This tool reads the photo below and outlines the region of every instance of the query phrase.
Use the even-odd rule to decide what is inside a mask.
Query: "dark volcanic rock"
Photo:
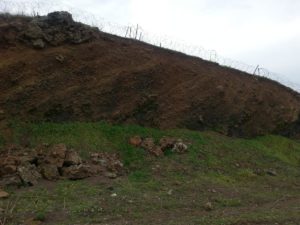
[[[45,155],[40,158],[38,163],[41,164],[49,164],[54,165],[58,168],[64,167],[63,166],[65,160],[67,149],[67,147],[63,144],[56,144],[58,145],[53,145],[45,154]]]
[[[64,167],[62,170],[62,175],[67,178],[73,180],[77,180],[86,178],[90,177],[95,176],[98,174],[102,171],[102,167],[101,166],[93,165],[86,165],[83,164],[79,165],[75,165],[68,167]]]
[[[78,165],[82,163],[82,159],[81,158],[77,152],[73,150],[68,150],[66,153],[65,159],[64,162],[64,166],[69,166]]]
[[[129,144],[135,146],[136,147],[140,147],[140,146],[142,143],[142,138],[139,136],[134,136],[129,139]]]
[[[35,185],[39,182],[37,181],[42,178],[41,174],[38,171],[35,165],[29,163],[18,167],[18,174],[20,177],[23,183],[23,184],[28,185]]]
[[[12,186],[33,185],[37,184],[41,178],[51,181],[55,181],[62,178],[67,178],[72,180],[76,180],[94,176],[103,176],[111,178],[115,178],[124,174],[124,167],[117,154],[101,152],[91,154],[90,159],[86,160],[82,160],[78,153],[72,149],[67,149],[66,144],[56,144],[54,145],[42,144],[33,149],[24,148],[16,145],[11,145],[0,150],[0,187],[12,185]]]
[[[174,146],[176,142],[176,139],[171,137],[164,137],[160,139],[159,144],[162,150],[164,151],[168,149],[172,149]]]
[[[74,22],[72,16],[69,12],[61,11],[63,12],[53,12],[48,14],[46,18],[47,23],[51,25],[58,25],[56,24],[68,25],[68,26],[73,24]]]
[[[21,23],[17,28],[19,29],[12,29],[15,27],[11,24],[0,27],[0,35],[4,37],[6,42],[9,42],[12,37],[17,37],[20,41],[29,45],[37,49],[43,49],[48,45],[53,46],[57,46],[66,43],[78,44],[90,41],[95,39],[99,37],[99,32],[98,28],[93,27],[74,21],[71,14],[67,12],[61,11],[63,12],[56,12],[50,13],[46,16],[38,16],[33,18],[29,23],[23,24]],[[12,35],[1,35],[1,34],[5,32]]]
[[[57,166],[52,164],[43,164],[39,166],[39,170],[44,179],[52,181],[57,180],[58,180],[60,176]]]

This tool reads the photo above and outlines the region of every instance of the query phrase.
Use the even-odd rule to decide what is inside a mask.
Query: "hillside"
[[[97,121],[104,120],[117,123],[133,124],[161,128],[186,128],[196,130],[212,129],[227,135],[238,136],[252,136],[271,133],[294,135],[299,132],[300,98],[298,93],[274,81],[248,74],[191,56],[108,34],[86,25],[74,22],[68,13],[52,13],[47,16],[34,18],[4,15],[0,17],[0,118],[3,123],[10,120],[65,122],[70,121]]]

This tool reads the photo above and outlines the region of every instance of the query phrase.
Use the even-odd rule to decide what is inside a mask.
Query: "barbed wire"
[[[263,77],[274,80],[299,92],[300,92],[300,85],[292,82],[288,78],[283,75],[272,72],[265,68],[258,66],[249,65],[246,63],[220,56],[215,50],[208,50],[200,46],[191,45],[187,44],[183,41],[176,40],[165,35],[157,35],[146,31],[139,25],[128,25],[126,26],[113,23],[101,17],[68,5],[62,3],[56,0],[49,1],[47,0],[0,0],[0,12],[13,14],[34,16],[47,14],[54,11],[69,11],[73,16],[74,20],[97,27],[104,32],[130,39],[134,39],[140,41],[159,47],[180,52],[219,64],[219,65],[239,70],[249,74]]]

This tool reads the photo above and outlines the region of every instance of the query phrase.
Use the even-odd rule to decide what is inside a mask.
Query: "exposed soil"
[[[196,130],[213,129],[228,135],[239,136],[250,136],[271,133],[283,133],[287,135],[296,135],[299,130],[300,101],[299,94],[284,86],[268,79],[255,76],[194,57],[180,53],[156,47],[140,42],[118,37],[98,31],[93,28],[75,23],[68,18],[68,24],[59,20],[55,23],[49,23],[45,28],[41,27],[40,36],[23,36],[32,22],[31,18],[1,16],[0,21],[0,121],[6,121],[10,118],[33,121],[95,121],[104,120],[120,123],[134,123],[147,126],[163,128],[187,128]],[[80,33],[73,33],[75,28],[80,27]]]

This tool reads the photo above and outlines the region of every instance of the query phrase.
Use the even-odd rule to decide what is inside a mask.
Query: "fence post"
[[[125,38],[126,36],[127,38],[127,36],[129,29],[129,25],[126,30]]]
[[[136,29],[135,39],[137,39],[139,26],[138,23]]]
[[[256,75],[256,71],[260,72],[259,71],[259,66],[258,64],[253,73],[253,75]],[[258,75],[259,75],[259,74],[258,73]]]

